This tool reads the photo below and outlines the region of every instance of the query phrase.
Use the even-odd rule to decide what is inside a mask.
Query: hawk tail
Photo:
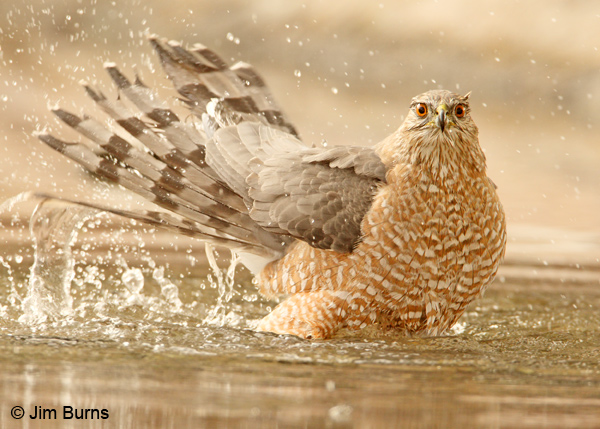
[[[243,193],[237,192],[207,161],[206,143],[219,128],[250,120],[296,135],[295,131],[280,112],[264,83],[249,65],[243,64],[229,67],[211,51],[199,45],[188,51],[173,42],[166,43],[150,35],[150,41],[158,53],[165,70],[192,113],[202,119],[202,124],[181,121],[176,113],[137,77],[133,82],[126,78],[112,62],[104,65],[123,98],[111,100],[84,82],[86,92],[119,126],[111,128],[89,116],[81,117],[60,108],[51,109],[58,118],[87,139],[80,142],[67,142],[46,133],[38,134],[40,140],[103,178],[119,184],[161,207],[165,211],[146,211],[128,212],[102,207],[93,207],[171,229],[240,251],[274,259],[280,256],[290,240],[265,230],[251,218]]]

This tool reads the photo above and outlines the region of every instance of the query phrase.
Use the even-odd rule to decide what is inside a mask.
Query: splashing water
[[[144,280],[142,271],[138,267],[133,269],[129,269],[122,274],[121,279],[124,284],[129,291],[133,295],[140,295],[142,289],[144,285]]]
[[[161,292],[167,301],[173,308],[174,311],[179,312],[181,309],[183,304],[179,297],[178,292],[178,288],[174,284],[164,277],[164,267],[154,268],[152,275],[153,279],[158,283],[161,288]]]
[[[75,263],[71,252],[71,248],[83,223],[99,211],[81,206],[72,205],[56,200],[44,200],[39,203],[30,219],[30,231],[34,239],[34,262],[30,269],[27,295],[22,303],[23,314],[18,318],[19,322],[30,325],[38,325],[48,321],[72,315],[72,298],[70,292],[71,282],[75,275],[74,270]]]
[[[143,237],[136,229],[126,229],[132,226],[121,224],[113,231],[109,228],[106,236],[102,231],[91,231],[99,226],[104,218],[101,210],[34,193],[23,193],[0,204],[0,211],[6,214],[11,226],[7,231],[14,241],[19,233],[18,243],[30,242],[29,250],[18,250],[18,254],[0,255],[0,266],[7,275],[7,293],[0,306],[0,319],[17,321],[22,328],[37,331],[69,326],[69,331],[103,320],[102,329],[111,330],[112,320],[120,327],[114,332],[122,332],[122,316],[156,321],[167,320],[180,324],[208,325],[214,327],[238,327],[246,325],[241,307],[249,302],[241,295],[238,300],[234,299],[236,285],[234,279],[239,257],[233,253],[229,267],[220,269],[217,263],[217,256],[212,246],[206,245],[206,256],[213,273],[208,275],[208,286],[217,293],[201,296],[200,290],[190,292],[184,288],[184,295],[166,274],[166,266],[159,266],[145,248]],[[20,275],[13,281],[13,264],[21,264],[23,256],[31,259],[27,277]],[[124,245],[118,233],[129,234]],[[133,249],[136,253],[133,258],[124,256]],[[80,258],[92,258],[82,267]],[[15,207],[21,203],[30,205],[25,207]],[[203,289],[205,283],[200,283],[198,289]],[[190,285],[201,281],[192,279]]]
[[[143,305],[144,301],[144,297],[140,294],[144,286],[144,277],[141,269],[137,268],[129,269],[125,270],[121,276],[121,280],[129,292],[131,294],[127,300],[127,304],[132,305]]]
[[[232,325],[239,323],[240,316],[235,314],[233,311],[228,311],[228,302],[232,299],[234,292],[234,281],[235,271],[239,261],[239,256],[232,251],[230,264],[226,271],[225,276],[216,261],[216,257],[214,247],[207,242],[205,245],[206,256],[210,267],[213,272],[216,279],[216,284],[218,292],[218,299],[216,304],[212,309],[204,320],[206,324],[219,326]]]

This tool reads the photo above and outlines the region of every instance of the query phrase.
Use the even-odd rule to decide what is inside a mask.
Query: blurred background
[[[28,190],[86,199],[105,200],[120,192],[95,181],[70,161],[48,149],[32,135],[37,130],[48,129],[65,140],[79,138],[48,113],[48,106],[57,104],[69,110],[103,118],[78,83],[83,79],[101,88],[108,96],[117,96],[102,66],[105,61],[114,61],[131,78],[137,72],[147,84],[156,85],[171,102],[177,102],[143,33],[151,32],[187,43],[201,42],[221,54],[227,61],[248,61],[259,70],[307,143],[326,141],[330,144],[372,145],[400,126],[412,97],[429,89],[443,88],[462,93],[472,91],[472,114],[480,130],[480,142],[488,157],[488,174],[495,180],[507,213],[513,243],[521,237],[552,237],[547,243],[573,236],[597,245],[600,239],[600,4],[583,1],[524,2],[513,0],[478,2],[316,0],[301,2],[277,1],[159,1],[33,0],[26,3],[6,1],[0,2],[0,200]]]

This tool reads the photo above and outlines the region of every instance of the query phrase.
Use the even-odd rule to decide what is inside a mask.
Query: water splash
[[[121,276],[121,280],[129,292],[131,294],[127,300],[127,304],[132,305],[143,305],[144,301],[141,292],[144,286],[144,277],[141,269],[137,268],[134,268],[125,270]]]
[[[142,317],[146,320],[175,320],[179,323],[200,323],[216,327],[244,325],[240,303],[234,299],[235,285],[234,277],[239,258],[233,254],[230,266],[222,269],[217,265],[217,257],[211,246],[207,246],[207,258],[212,270],[209,280],[217,296],[210,294],[210,302],[193,300],[194,293],[181,295],[180,289],[165,273],[167,267],[158,265],[145,248],[143,238],[136,229],[127,236],[127,241],[118,239],[120,231],[129,231],[130,225],[121,225],[100,240],[89,239],[99,233],[89,231],[101,223],[103,211],[34,193],[25,193],[0,204],[0,210],[9,210],[6,223],[10,222],[12,241],[19,234],[20,249],[25,239],[30,243],[26,257],[32,259],[26,279],[14,282],[0,306],[0,319],[16,321],[23,329],[46,330],[68,325],[70,331],[97,318],[118,321],[124,309],[128,317]],[[7,279],[12,279],[13,263],[21,264],[23,257],[19,255],[0,256],[0,269],[8,273]],[[136,265],[131,266],[125,255],[134,249]],[[89,258],[91,265],[79,266],[80,258]],[[98,264],[108,264],[110,268],[102,269]],[[16,206],[21,203],[28,203],[27,207]],[[160,287],[157,297],[155,285]],[[126,311],[130,307],[139,307],[130,311]],[[104,241],[109,245],[104,251]]]
[[[72,298],[70,292],[71,282],[75,275],[74,268],[75,263],[71,252],[71,248],[83,223],[99,211],[85,207],[69,204],[59,200],[43,199],[37,206],[30,220],[30,231],[34,239],[34,260],[30,270],[27,294],[21,305],[23,313],[19,318],[19,322],[29,325],[38,325],[50,320],[54,320],[73,315]]]
[[[6,278],[8,281],[9,289],[9,293],[7,299],[8,304],[12,307],[18,306],[22,300],[16,288],[15,279],[14,275],[13,268],[1,255],[0,258],[0,266],[6,270]],[[0,305],[0,316],[6,316],[8,307]]]
[[[25,192],[17,195],[4,201],[0,204],[0,215],[2,215],[2,222],[1,227],[3,233],[7,233],[6,238],[9,242],[16,242],[21,244],[26,241],[26,231],[20,221],[19,214],[14,210],[15,206],[24,202],[33,200],[33,194],[30,192]],[[6,274],[8,293],[6,300],[6,305],[0,305],[0,317],[5,318],[13,318],[8,309],[20,308],[22,299],[17,289],[14,270],[11,264],[13,262],[20,264],[23,260],[22,254],[17,253],[15,254],[4,254],[0,256],[0,266]],[[7,246],[1,250],[14,248],[6,242]]]
[[[153,279],[158,283],[161,289],[161,293],[167,301],[172,307],[175,312],[180,312],[183,305],[179,297],[179,291],[176,285],[169,281],[164,275],[164,267],[154,268],[152,275]]]
[[[217,326],[234,325],[239,323],[240,316],[229,310],[228,305],[232,298],[234,293],[234,281],[235,271],[239,261],[239,257],[236,253],[232,253],[230,264],[225,273],[220,269],[216,261],[215,251],[212,245],[207,242],[205,245],[206,254],[209,265],[216,279],[216,285],[218,293],[218,300],[205,319],[204,323]]]

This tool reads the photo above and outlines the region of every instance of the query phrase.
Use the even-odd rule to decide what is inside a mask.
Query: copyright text
[[[24,408],[20,406],[14,406],[11,410],[11,417],[14,419],[21,419],[25,418],[33,420],[56,420],[60,419],[65,420],[105,420],[109,418],[109,411],[106,409],[88,408],[78,408],[70,406],[65,406],[57,408],[46,408],[35,405],[29,414],[26,413]]]

